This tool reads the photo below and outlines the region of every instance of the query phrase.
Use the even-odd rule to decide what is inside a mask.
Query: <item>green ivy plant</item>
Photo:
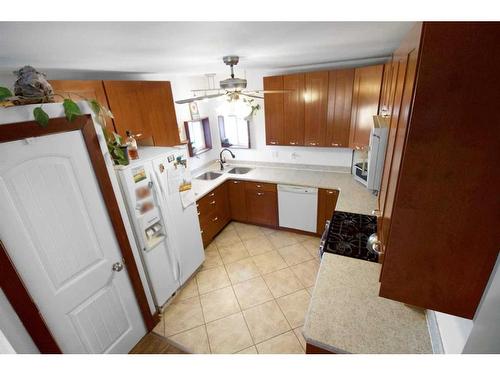
[[[114,132],[109,132],[105,126],[105,117],[113,118],[111,111],[102,105],[95,99],[88,99],[74,93],[67,93],[69,97],[76,95],[88,103],[103,131],[106,141],[108,149],[115,163],[119,165],[126,165],[129,163],[126,148],[122,143],[122,137]],[[66,119],[72,123],[77,117],[82,115],[80,108],[71,98],[66,98],[58,94],[53,95],[63,98],[63,106]],[[49,120],[49,116],[43,109],[43,103],[38,107],[34,108],[33,113],[35,120],[40,126],[44,127],[48,126]],[[10,98],[15,97],[7,87],[0,87],[0,104],[10,106],[15,105],[12,101],[8,102]]]

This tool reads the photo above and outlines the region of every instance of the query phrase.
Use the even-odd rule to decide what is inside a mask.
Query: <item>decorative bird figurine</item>
[[[13,73],[19,78],[15,81],[14,90],[14,94],[22,101],[26,104],[32,103],[54,102],[54,92],[51,85],[46,79],[46,74],[39,72],[31,66],[28,65]]]

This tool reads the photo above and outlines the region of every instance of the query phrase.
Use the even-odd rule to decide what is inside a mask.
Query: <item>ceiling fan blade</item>
[[[287,93],[292,91],[294,90],[289,90],[283,89],[285,90],[244,90],[244,92],[258,93],[263,94],[268,94],[283,93]]]
[[[254,94],[250,94],[243,92],[238,93],[243,96],[254,98],[261,99],[265,99],[261,96],[253,95]]]
[[[207,99],[210,99],[218,97],[225,95],[225,93],[217,93],[219,94],[214,94],[201,96],[180,100],[175,101],[176,104],[183,104],[190,103],[195,101],[199,101]]]

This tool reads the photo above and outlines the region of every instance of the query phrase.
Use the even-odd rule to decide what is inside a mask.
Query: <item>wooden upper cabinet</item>
[[[381,90],[382,80],[384,65],[375,65],[355,69],[350,129],[350,136],[349,145],[351,148],[360,149],[366,147],[369,143],[370,131],[373,126],[373,116],[378,114],[379,103]]]
[[[498,86],[484,77],[498,77],[498,66],[491,62],[499,60],[498,38],[499,24],[484,22],[419,22],[394,54],[394,60],[399,62],[391,129],[397,122],[384,215],[384,225],[391,225],[384,238],[386,249],[381,277],[380,296],[416,306],[470,319],[474,316],[497,260],[500,240],[500,201],[498,197],[498,178],[491,173],[491,161],[498,159],[499,126],[492,126],[492,119],[498,117]],[[475,103],[480,103],[481,111],[470,111]]]
[[[116,131],[123,137],[128,129],[135,134],[141,134],[138,139],[146,140],[150,139],[155,146],[172,146],[180,143],[173,102],[170,84],[169,82],[143,81],[104,81],[104,85],[111,110],[113,112]]]
[[[136,138],[140,140],[146,139],[150,139],[154,142],[153,130],[145,115],[148,109],[144,107],[145,101],[143,98],[143,86],[141,81],[103,81],[110,108],[113,113],[115,126],[117,133],[125,138],[127,129],[137,135],[142,134]]]
[[[284,90],[291,90],[284,93],[284,116],[284,144],[293,146],[298,145],[304,145],[304,103],[305,81],[305,75],[303,74],[283,75],[283,86]]]
[[[57,102],[62,102],[66,98],[70,98],[75,101],[87,99],[95,99],[103,106],[109,109],[109,107],[102,81],[96,80],[53,80],[49,81],[53,88],[56,95],[54,100]],[[104,119],[106,128],[110,131],[115,131],[113,120],[108,118]]]
[[[350,120],[351,116],[352,97],[354,80],[354,69],[345,69],[343,70],[335,70],[329,72],[328,101],[327,123],[326,130],[326,142],[325,146],[332,147],[349,147]]]
[[[142,81],[142,94],[143,102],[147,110],[143,115],[150,125],[152,129],[154,138],[155,146],[172,146],[180,144],[179,133],[170,82],[166,81]]]
[[[270,94],[264,94],[266,141],[266,145],[284,145],[284,113],[283,109],[284,103],[284,97],[283,93],[272,93]],[[271,77],[264,77],[263,81],[264,83],[264,90],[283,90],[283,76],[273,76]]]
[[[305,106],[304,111],[305,123],[304,146],[327,146],[325,137],[326,135],[327,110],[328,98],[328,88],[329,84],[328,75],[328,71],[321,71],[317,72],[310,72],[305,74]]]

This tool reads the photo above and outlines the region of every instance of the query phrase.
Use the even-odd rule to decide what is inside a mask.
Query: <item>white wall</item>
[[[2,290],[0,288],[0,330],[14,350],[18,353],[31,354],[39,353],[38,349],[27,332],[25,328]]]
[[[461,354],[471,331],[474,322],[471,320],[439,312],[435,312],[444,352],[447,354]]]
[[[474,324],[472,330],[463,350],[464,353],[493,353],[500,354],[500,256],[499,256],[480,304],[478,309],[474,318]]]

